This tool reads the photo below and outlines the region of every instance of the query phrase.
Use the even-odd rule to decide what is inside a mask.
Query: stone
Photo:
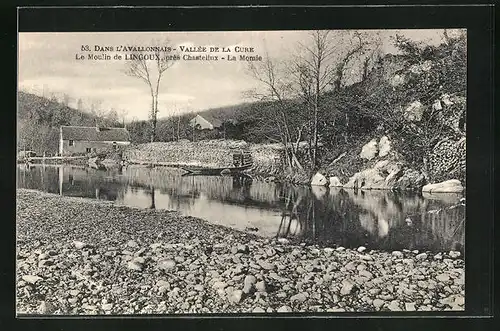
[[[256,277],[252,275],[246,275],[244,281],[244,285],[243,292],[246,294],[250,293],[251,290],[256,282]]]
[[[106,311],[110,311],[113,307],[113,304],[111,303],[107,303],[105,304],[104,304],[101,306],[102,310]]]
[[[373,278],[372,272],[371,274],[369,271],[365,270],[361,270],[360,272],[359,270],[359,275],[363,277],[365,277],[369,279]]]
[[[80,241],[75,241],[77,240],[73,241],[73,243],[74,247],[78,249],[82,249],[82,248],[86,247],[86,244]]]
[[[390,82],[391,86],[396,87],[400,86],[400,85],[404,84],[405,80],[405,77],[406,76],[397,74],[393,76]]]
[[[418,260],[426,260],[428,256],[426,253],[421,253],[417,255],[414,257]]]
[[[43,300],[38,308],[38,312],[41,314],[50,314],[54,313],[55,309],[54,305],[51,304],[51,303],[44,301]]]
[[[361,158],[369,160],[373,159],[378,153],[378,144],[376,140],[372,138],[372,140],[363,146],[359,155],[360,157]]]
[[[458,251],[450,251],[448,254],[450,257],[454,259],[460,257],[461,253]]]
[[[235,290],[231,292],[228,297],[229,301],[236,304],[240,302],[242,299],[243,295],[243,291],[241,290]]]
[[[345,265],[345,269],[348,270],[355,270],[356,268],[356,266],[354,262],[351,261],[349,262]]]
[[[228,285],[224,282],[217,281],[211,286],[215,289],[224,289]]]
[[[450,179],[452,180],[448,180],[441,182],[432,184],[428,184],[424,186],[423,185],[422,192],[437,193],[459,193],[463,192],[464,188],[459,180],[455,179]]]
[[[292,311],[291,307],[285,305],[280,307],[277,310],[278,313],[283,313],[292,312]]]
[[[448,274],[443,273],[438,275],[437,274],[436,279],[440,282],[446,282],[450,280],[450,278]]]
[[[368,189],[390,189],[386,186],[385,179],[385,175],[381,169],[373,168],[369,168],[356,173],[351,177],[343,187],[351,189],[359,188]]]
[[[328,179],[323,175],[319,173],[317,173],[312,177],[310,185],[311,184],[313,186],[327,186],[328,184]]]
[[[402,311],[401,307],[399,306],[399,302],[397,300],[393,300],[393,302],[392,300],[388,306],[388,309],[392,311]]]
[[[340,179],[336,176],[332,176],[334,177],[330,177],[329,184],[330,187],[342,187],[343,185],[340,181]]]
[[[374,299],[372,303],[375,308],[381,308],[385,303],[385,301],[377,298],[375,299]]]
[[[265,282],[263,281],[258,281],[260,282],[255,283],[255,287],[258,292],[265,292],[267,291]]]
[[[129,261],[127,264],[127,268],[131,270],[140,271],[142,271],[142,266],[139,264],[132,261]]]
[[[25,282],[32,284],[34,284],[38,281],[43,279],[42,278],[38,276],[32,275],[26,275],[22,276],[22,278]]]
[[[167,272],[172,271],[176,268],[176,262],[170,259],[163,259],[159,261],[158,262],[158,268]]]
[[[367,248],[363,246],[359,246],[357,249],[357,251],[361,253],[365,251],[366,249]]]
[[[50,260],[40,260],[38,264],[38,267],[42,267],[54,265],[54,261]]]
[[[413,102],[405,108],[403,115],[406,120],[410,122],[421,122],[424,111],[424,107],[421,102],[417,100]]]
[[[264,313],[266,312],[263,308],[259,307],[255,307],[252,311],[252,313]]]
[[[392,254],[394,257],[399,258],[403,258],[404,256],[402,252],[400,251],[393,251]]]
[[[405,311],[416,311],[416,306],[415,308],[416,303],[414,302],[410,303],[406,302],[405,305]]]
[[[442,254],[441,253],[437,253],[433,258],[436,260],[442,260],[443,258]]]
[[[342,283],[342,287],[340,291],[340,294],[344,296],[347,295],[351,294],[354,288],[354,284],[351,282],[347,280],[344,280]]]
[[[379,157],[383,157],[389,154],[389,153],[391,149],[391,143],[387,136],[382,136],[378,144],[379,153]]]
[[[433,110],[438,111],[443,109],[441,102],[438,98],[437,100],[435,100],[432,106]]]
[[[307,300],[308,295],[304,292],[303,292],[292,296],[290,299],[291,302],[297,301],[300,302],[305,302],[303,301]]]
[[[413,169],[409,168],[404,170],[403,175],[397,179],[394,185],[394,189],[405,191],[420,190],[425,183],[425,176],[420,172]]]
[[[71,291],[70,289],[69,294],[74,297],[79,296],[77,295],[81,292],[79,290],[75,289],[72,290]]]
[[[143,264],[145,263],[145,259],[142,257],[136,256],[138,257],[133,258],[132,262],[136,263],[137,264]]]
[[[275,265],[264,260],[259,260],[258,263],[260,267],[266,270],[273,270],[275,267]]]
[[[127,243],[127,246],[131,248],[137,248],[138,246],[137,242],[133,240],[129,240]]]

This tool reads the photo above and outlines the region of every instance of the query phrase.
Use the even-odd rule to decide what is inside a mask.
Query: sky
[[[77,99],[82,99],[85,107],[90,107],[91,102],[99,102],[104,109],[114,109],[123,113],[127,120],[136,119],[147,119],[151,102],[151,98],[148,86],[138,78],[128,76],[124,73],[127,63],[123,59],[125,52],[117,52],[116,47],[120,45],[149,46],[156,40],[166,41],[178,51],[180,46],[217,46],[231,49],[230,53],[209,53],[227,58],[227,54],[240,56],[234,52],[235,46],[254,48],[254,52],[240,54],[267,56],[285,59],[306,44],[310,36],[309,31],[241,31],[237,32],[114,32],[92,33],[19,33],[18,62],[18,89],[40,95],[66,94],[71,97],[70,105],[76,107]],[[183,112],[194,112],[216,107],[231,105],[250,101],[243,96],[244,92],[258,87],[260,83],[247,74],[245,61],[182,61],[176,61],[174,65],[165,72],[159,90],[159,117],[166,117]],[[433,44],[442,43],[443,30],[376,30],[369,32],[379,35],[382,41],[382,51],[393,54],[395,50],[390,41],[390,37],[400,33],[411,39]],[[95,51],[95,45],[115,47],[114,52],[106,52],[113,58],[109,60],[76,60],[77,54],[87,56],[88,52],[81,52],[82,45],[88,45],[94,54],[103,54]],[[118,53],[122,55],[122,60],[116,60],[112,57]]]

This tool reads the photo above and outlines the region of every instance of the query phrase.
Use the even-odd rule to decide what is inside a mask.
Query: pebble
[[[127,268],[131,270],[142,271],[142,266],[139,264],[135,262],[129,261],[127,264]]]
[[[285,305],[280,307],[277,310],[278,313],[283,313],[292,312],[292,311],[291,307]]]
[[[171,271],[175,269],[176,267],[176,262],[172,260],[168,259],[164,260],[162,260],[158,261],[158,268],[167,271]]]
[[[283,245],[289,244],[291,242],[288,239],[284,238],[279,238],[277,239],[278,243],[279,243]]]
[[[255,276],[251,275],[246,275],[244,281],[244,285],[243,292],[247,294],[250,293],[250,292],[253,287],[253,286],[257,281]]]
[[[22,278],[25,282],[32,284],[34,284],[38,281],[43,279],[42,278],[38,276],[32,275],[26,275],[22,276]]]
[[[407,250],[389,252],[351,249],[342,247],[335,249],[306,244],[292,244],[286,240],[286,246],[273,239],[267,241],[193,219],[188,222],[176,213],[125,208],[114,215],[113,207],[97,203],[88,209],[91,214],[100,209],[111,214],[99,213],[101,222],[88,223],[87,216],[68,220],[73,234],[83,244],[79,252],[72,240],[59,234],[65,221],[55,225],[40,223],[40,227],[34,226],[39,218],[44,221],[48,215],[30,216],[30,212],[21,210],[19,234],[22,238],[43,237],[37,248],[25,239],[19,242],[17,271],[20,278],[17,284],[18,310],[36,315],[41,301],[61,300],[57,313],[70,314],[142,314],[189,313],[292,312],[309,312],[340,311],[357,312],[373,310],[413,311],[428,310],[462,310],[465,304],[464,263],[459,254],[452,251],[438,254],[423,253],[417,254]],[[61,214],[72,215],[86,201],[81,199],[60,210]],[[65,200],[64,196],[50,201],[50,210]],[[111,231],[100,224],[109,224],[113,226]],[[136,245],[129,245],[131,233]],[[127,271],[130,264],[138,271]],[[83,241],[100,244],[86,246]],[[191,232],[190,239],[181,234]]]
[[[265,282],[263,281],[258,281],[260,282],[255,283],[255,287],[258,292],[265,292],[267,291]]]
[[[414,257],[418,260],[423,260],[427,259],[428,255],[426,253],[422,253],[417,255]]]
[[[228,297],[229,301],[236,304],[240,302],[242,300],[243,292],[242,290],[235,290],[231,292]]]
[[[439,282],[446,282],[450,280],[450,276],[447,274],[444,273],[437,275],[436,278]]]
[[[385,303],[385,301],[377,298],[378,299],[374,299],[372,303],[375,308],[381,308]]]
[[[347,280],[344,280],[342,283],[342,287],[340,291],[340,294],[345,296],[346,295],[351,294],[354,288],[354,284],[351,282]]]
[[[297,301],[299,302],[303,302],[308,299],[307,298],[308,295],[307,294],[303,292],[304,293],[299,293],[295,295],[293,295],[290,299],[291,302]]]
[[[414,306],[417,305],[413,302],[414,303],[405,303],[405,310],[408,311],[416,311],[416,307]]]
[[[403,258],[404,256],[402,252],[400,251],[394,251],[392,252],[392,256],[393,256],[397,258]]]
[[[259,260],[258,263],[260,266],[262,268],[266,270],[273,270],[275,267],[275,265],[264,260]]]
[[[357,249],[357,251],[361,253],[365,251],[366,249],[367,248],[363,246],[359,246]]]
[[[400,311],[402,310],[400,306],[399,307],[399,302],[397,300],[393,300],[393,302],[392,300],[388,306],[388,309],[392,311]]]
[[[73,245],[76,247],[74,248],[81,249],[87,246],[86,245],[84,242],[78,241],[73,241]]]

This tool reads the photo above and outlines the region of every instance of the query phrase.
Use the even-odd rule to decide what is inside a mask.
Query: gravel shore
[[[437,253],[410,251],[381,252],[362,247],[356,248],[308,246],[283,239],[267,239],[212,224],[202,220],[167,211],[137,209],[89,199],[73,198],[27,190],[17,190],[17,312],[21,314],[159,314],[186,313],[347,312],[386,311],[435,311],[464,309],[464,262],[459,252],[445,252]]]

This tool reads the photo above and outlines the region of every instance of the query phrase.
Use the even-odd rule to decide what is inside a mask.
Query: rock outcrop
[[[378,144],[376,139],[372,139],[372,140],[363,146],[359,156],[365,159],[370,160],[377,156],[378,152]]]
[[[389,154],[389,153],[391,150],[391,143],[388,137],[386,136],[382,136],[384,137],[381,137],[379,142],[378,145],[379,154],[377,155],[380,157],[384,157]]]
[[[323,175],[319,173],[317,173],[312,177],[311,181],[311,185],[316,186],[327,186],[328,184],[328,179]]]
[[[340,181],[340,179],[336,176],[332,177],[330,177],[329,184],[330,187],[342,187],[343,185]]]
[[[422,189],[423,192],[436,193],[458,193],[463,192],[464,188],[459,180],[453,179],[452,180],[448,180],[443,182],[425,185]]]

